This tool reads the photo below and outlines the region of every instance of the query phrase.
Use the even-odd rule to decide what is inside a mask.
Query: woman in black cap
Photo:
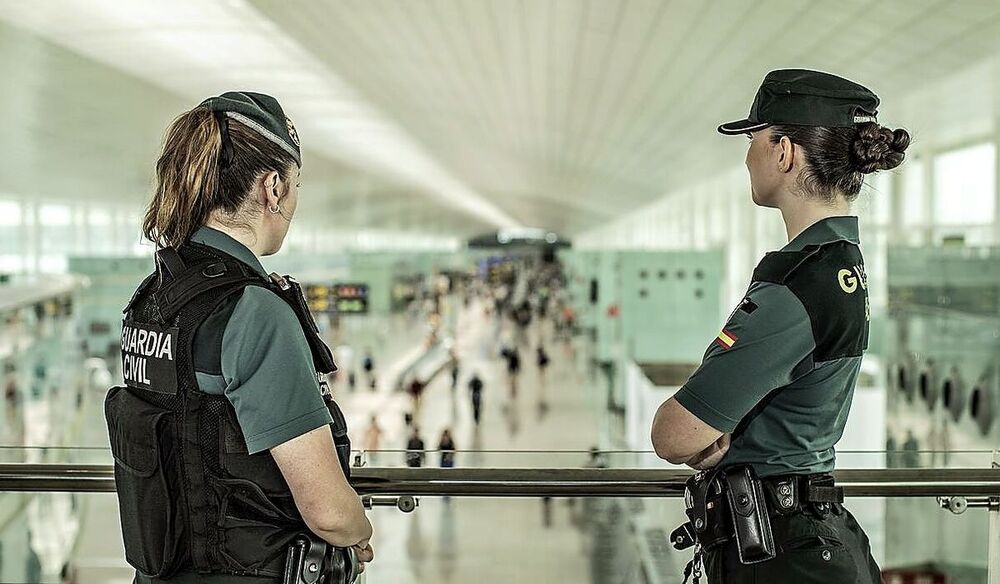
[[[325,376],[336,369],[329,350],[319,336],[295,281],[265,271],[258,258],[276,253],[282,245],[296,209],[301,156],[297,132],[274,97],[251,92],[227,92],[179,116],[169,128],[156,168],[156,190],[143,222],[144,235],[157,244],[156,271],[142,283],[125,310],[122,340],[124,386],[111,389],[105,406],[113,455],[126,558],[136,570],[135,582],[272,584],[325,574],[329,583],[349,581],[372,559],[372,529],[359,498],[349,483],[349,447],[343,415],[330,395]]]
[[[860,250],[857,217],[851,215],[851,204],[859,195],[865,175],[901,165],[911,138],[905,130],[881,127],[876,120],[878,97],[863,86],[833,75],[807,70],[778,70],[765,76],[747,119],[719,126],[721,134],[747,134],[750,144],[746,159],[754,204],[780,210],[789,241],[781,250],[767,254],[756,267],[749,289],[703,357],[703,363],[676,394],[660,406],[653,423],[652,442],[661,458],[705,471],[688,482],[690,524],[675,532],[674,545],[683,548],[697,540],[701,545],[689,569],[697,574],[702,553],[712,583],[755,582],[869,583],[882,581],[864,532],[843,504],[843,490],[834,484],[835,445],[843,433],[863,355],[868,346],[869,310],[866,275]]]

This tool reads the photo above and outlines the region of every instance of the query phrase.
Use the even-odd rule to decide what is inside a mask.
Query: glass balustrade
[[[691,551],[677,552],[669,545],[668,534],[685,520],[682,499],[677,496],[685,471],[665,465],[638,467],[633,464],[650,453],[627,451],[456,451],[453,469],[438,469],[441,451],[422,451],[424,468],[407,468],[405,451],[358,452],[353,480],[364,495],[368,485],[380,484],[369,512],[375,531],[376,561],[370,564],[362,582],[379,583],[552,581],[678,583]],[[953,452],[948,466],[934,465],[940,452],[917,452],[913,468],[863,469],[865,459],[903,457],[901,452],[840,452],[842,483],[850,493],[884,491],[892,496],[849,496],[845,504],[866,531],[888,584],[901,584],[916,575],[962,583],[987,583],[990,553],[996,554],[1000,476],[992,467],[996,453],[987,451]],[[81,485],[55,486],[45,475],[98,477],[84,488],[113,488],[109,451],[100,447],[0,448],[18,463],[0,465],[0,583],[73,582],[77,584],[131,582],[131,571],[124,562],[114,492],[77,492]],[[396,498],[418,483],[424,486],[415,494],[416,509],[402,512]],[[50,490],[36,493],[10,489],[11,477],[22,477],[20,489],[33,480]],[[633,496],[656,484],[674,485],[661,496]],[[934,490],[946,495],[967,491],[978,495],[939,500]],[[599,485],[600,496],[585,495],[583,485]],[[992,512],[987,498],[982,493],[992,493]]]

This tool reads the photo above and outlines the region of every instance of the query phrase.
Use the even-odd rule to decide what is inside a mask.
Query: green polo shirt
[[[249,454],[261,453],[312,430],[331,423],[332,419],[321,395],[310,349],[297,317],[289,305],[268,289],[248,285],[240,295],[222,303],[205,319],[194,337],[192,355],[199,389],[206,393],[226,396],[234,408]],[[191,237],[192,241],[212,247],[237,259],[266,277],[267,273],[252,251],[225,233],[203,226]],[[205,576],[183,571],[168,580],[150,579],[136,575],[136,584],[270,584],[281,580],[246,576],[220,575]]]
[[[287,303],[269,290],[249,285],[235,303],[225,303],[205,321],[194,340],[195,368],[199,389],[207,393],[224,394],[233,405],[250,454],[261,452],[333,421],[321,395],[309,346],[295,313]],[[252,251],[225,233],[203,226],[192,236],[192,241],[213,247],[238,259],[266,277],[267,273]],[[223,325],[224,331],[219,344],[206,328]]]
[[[834,446],[843,434],[863,354],[868,344],[868,308],[867,281],[859,245],[857,217],[840,216],[824,219],[807,228],[779,251],[768,253],[756,268],[748,291],[707,351],[699,368],[675,395],[675,399],[697,417],[720,432],[733,433],[731,447],[719,466],[751,464],[760,476],[830,472],[835,466]]]

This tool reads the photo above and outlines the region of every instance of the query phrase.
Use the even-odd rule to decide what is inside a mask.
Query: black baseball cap
[[[266,94],[245,91],[243,92],[226,92],[219,96],[206,99],[199,105],[230,119],[235,120],[251,128],[289,153],[300,167],[302,163],[299,138],[295,126],[286,115],[276,99]],[[225,135],[224,140],[229,138]]]
[[[757,92],[747,118],[720,125],[718,131],[729,136],[760,130],[775,124],[832,127],[849,127],[861,122],[876,121],[879,99],[873,92],[861,85],[838,76],[822,72],[802,69],[784,69],[768,72]]]

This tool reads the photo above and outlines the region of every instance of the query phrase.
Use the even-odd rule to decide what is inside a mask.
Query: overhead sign
[[[306,284],[304,290],[308,308],[312,313],[325,313],[331,310],[330,296],[331,286],[320,284]]]
[[[348,284],[306,284],[305,289],[305,294],[308,307],[314,313],[341,314],[363,314],[368,312],[368,285],[361,283],[350,283]]]
[[[356,314],[368,313],[368,296],[369,292],[367,284],[339,284],[334,286],[334,295],[336,312],[343,314],[353,313]]]

